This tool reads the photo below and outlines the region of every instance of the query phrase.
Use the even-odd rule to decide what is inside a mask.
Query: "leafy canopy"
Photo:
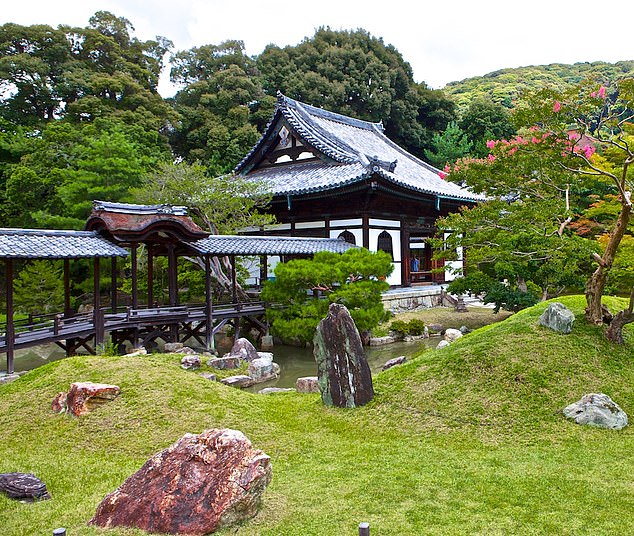
[[[298,259],[278,264],[275,269],[275,280],[266,282],[262,294],[262,299],[271,304],[267,311],[273,333],[287,340],[296,340],[303,343],[312,341],[317,326],[320,320],[326,316],[330,303],[341,303],[347,307],[360,332],[368,331],[379,323],[385,315],[380,294],[388,288],[385,278],[390,274],[393,268],[390,255],[382,251],[374,252],[359,248],[353,248],[342,254],[319,252],[311,259]]]

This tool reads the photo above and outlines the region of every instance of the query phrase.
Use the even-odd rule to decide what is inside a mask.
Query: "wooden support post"
[[[370,527],[369,523],[365,522],[363,522],[359,524],[359,536],[370,536]]]
[[[410,234],[405,222],[401,220],[401,230],[400,228],[401,236],[401,286],[411,287],[411,278],[410,273],[411,269],[410,248]]]
[[[235,254],[230,256],[231,267],[231,271],[232,293],[232,303],[238,303],[237,294],[237,288],[236,269],[236,265]]]
[[[6,262],[6,317],[6,334],[5,332],[7,363],[7,374],[12,375],[14,372],[14,358],[15,332],[14,325],[13,284],[13,260],[7,257]]]
[[[211,264],[209,255],[205,255],[204,259],[205,273],[205,316],[206,320],[205,343],[207,351],[215,352],[215,346],[213,332],[213,304],[212,287]]]
[[[137,252],[138,244],[134,243],[131,246],[131,278],[132,306],[134,309],[138,308],[138,279],[137,256]]]
[[[169,306],[178,306],[178,275],[177,258],[174,244],[167,244],[168,260],[168,275],[169,297]]]
[[[95,334],[95,346],[96,348],[104,342],[104,332],[103,317],[101,313],[100,288],[100,257],[94,257],[94,290],[93,313],[93,319]]]
[[[147,245],[147,304],[148,308],[153,307],[154,301],[153,285],[154,281],[154,263],[153,248],[149,245]]]
[[[63,259],[63,268],[64,302],[64,316],[68,318],[74,314],[71,308],[70,297],[70,259]]]
[[[116,313],[117,311],[117,259],[114,255],[111,259],[111,309],[112,313]]]
[[[369,218],[367,214],[362,214],[362,233],[363,247],[369,250],[374,251],[370,248],[369,231]]]
[[[264,255],[260,256],[260,287],[262,287],[267,280],[268,278],[268,259],[267,255]]]

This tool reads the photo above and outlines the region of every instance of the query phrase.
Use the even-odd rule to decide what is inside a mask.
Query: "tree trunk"
[[[623,331],[623,327],[629,323],[634,322],[634,288],[633,286],[630,297],[629,307],[616,314],[613,319],[605,334],[609,341],[619,344],[624,344]]]
[[[587,305],[585,315],[588,322],[596,325],[600,325],[606,322],[604,308],[601,302],[609,271],[612,267],[617,250],[627,228],[631,214],[631,206],[626,199],[621,199],[622,206],[614,228],[611,233],[605,250],[602,256],[598,261],[598,266],[587,283],[586,288],[586,295]]]
[[[516,285],[517,283],[518,290],[524,293],[528,293],[528,289],[527,284],[524,278],[520,276],[517,276]]]

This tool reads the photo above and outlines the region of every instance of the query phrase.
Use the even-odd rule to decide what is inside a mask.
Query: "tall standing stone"
[[[365,356],[360,336],[355,324],[346,307],[340,304],[331,304],[327,316],[318,325],[314,339],[314,355],[318,368],[318,378],[322,399],[325,405],[351,408],[367,404],[373,397],[374,393],[372,383],[371,372]]]

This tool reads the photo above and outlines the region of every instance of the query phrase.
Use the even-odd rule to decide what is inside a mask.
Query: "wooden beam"
[[[134,243],[131,246],[131,278],[132,306],[134,309],[138,308],[138,277],[137,256],[137,252],[138,244]]]
[[[94,284],[93,317],[95,336],[95,346],[96,348],[104,342],[104,332],[103,317],[101,313],[100,286],[100,258],[96,256],[93,260]]]
[[[146,249],[147,251],[147,304],[148,308],[153,307],[154,301],[153,285],[154,281],[154,261],[153,248],[148,244]]]
[[[117,259],[115,255],[111,259],[111,309],[112,313],[116,313],[117,309]]]
[[[71,308],[70,295],[70,259],[63,259],[63,270],[64,302],[64,316],[69,317],[73,315],[73,312]]]
[[[205,274],[205,317],[206,321],[205,342],[205,346],[208,351],[214,351],[215,349],[213,330],[213,305],[212,286],[211,267],[210,256],[206,254],[204,258]]]
[[[15,341],[14,316],[13,291],[13,260],[9,258],[5,259],[6,269],[6,325],[6,334],[5,332],[7,363],[7,374],[12,375],[14,372],[14,345]]]
[[[168,276],[169,298],[169,306],[178,306],[178,275],[177,258],[174,244],[171,243],[167,245],[168,261]]]

